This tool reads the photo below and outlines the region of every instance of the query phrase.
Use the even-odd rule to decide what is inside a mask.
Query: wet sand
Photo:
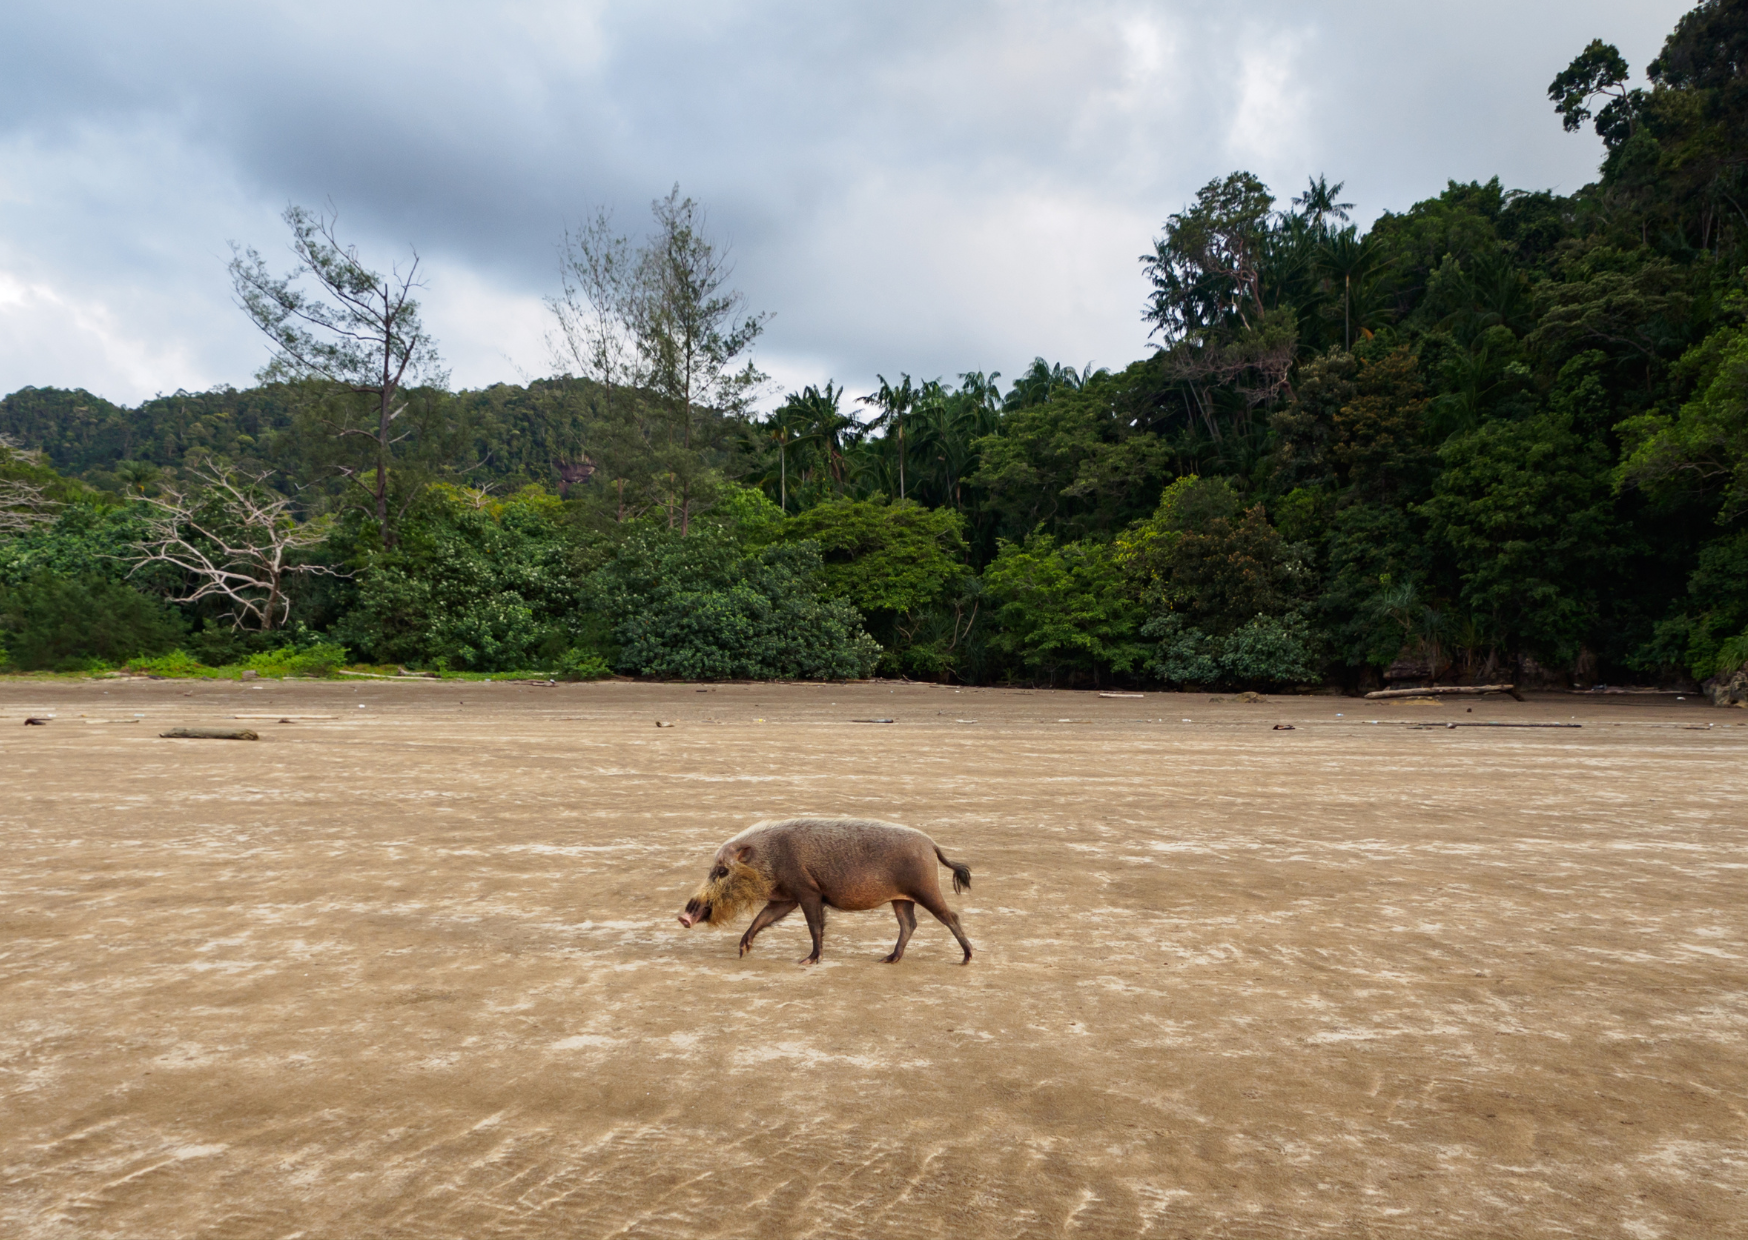
[[[595,1236],[1709,1237],[1748,1233],[1748,713],[1661,697],[1379,705],[1328,697],[1235,701],[903,686],[730,686],[144,682],[36,683],[0,680],[0,1233],[14,1237]],[[734,934],[682,930],[673,918],[720,842],[756,818],[805,812],[884,816],[924,829],[974,872],[972,891],[951,897],[978,952],[970,967],[926,913],[900,966],[881,965],[898,927],[888,910],[830,917],[823,966],[798,967],[807,936],[799,914],[764,933],[753,956],[736,959]],[[170,726],[254,726],[260,742],[159,740]],[[1487,721],[1582,723],[1576,730],[1422,727]]]

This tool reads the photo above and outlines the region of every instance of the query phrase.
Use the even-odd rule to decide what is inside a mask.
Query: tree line
[[[1359,229],[1338,183],[1319,177],[1285,200],[1244,170],[1214,179],[1166,221],[1139,264],[1149,354],[1116,371],[1037,360],[1022,375],[880,376],[873,391],[849,394],[830,378],[755,410],[767,380],[751,361],[767,317],[748,310],[700,207],[676,191],[655,202],[643,236],[623,235],[603,212],[566,237],[550,313],[553,378],[454,392],[418,315],[418,257],[381,273],[341,240],[334,215],[288,210],[295,265],[282,275],[245,247],[230,266],[239,301],[274,350],[255,388],[169,395],[125,409],[82,391],[25,388],[0,402],[0,635],[14,666],[65,665],[179,648],[212,662],[296,644],[340,644],[358,660],[432,667],[709,677],[891,675],[1067,684],[1274,685],[1509,678],[1529,682],[1699,681],[1748,664],[1748,0],[1707,0],[1681,18],[1637,89],[1617,49],[1593,40],[1547,88],[1554,114],[1569,131],[1591,125],[1605,148],[1597,181],[1568,196],[1471,181]],[[101,638],[72,618],[120,615]]]

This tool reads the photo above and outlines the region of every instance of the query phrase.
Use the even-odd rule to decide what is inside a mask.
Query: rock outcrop
[[[1713,677],[1705,681],[1701,687],[1715,706],[1734,706],[1748,708],[1748,665],[1729,673]]]

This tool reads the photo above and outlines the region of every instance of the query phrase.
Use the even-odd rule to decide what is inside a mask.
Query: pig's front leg
[[[743,958],[747,951],[751,949],[754,938],[765,928],[786,916],[798,906],[795,901],[783,901],[774,899],[769,902],[757,915],[740,940],[739,953]]]
[[[825,921],[825,910],[822,896],[818,891],[800,894],[799,901],[805,917],[812,941],[812,951],[809,956],[801,958],[797,963],[808,964],[820,962],[823,945],[823,932]]]

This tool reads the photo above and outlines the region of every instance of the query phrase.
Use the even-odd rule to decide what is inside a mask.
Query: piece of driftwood
[[[1519,701],[1523,701],[1521,693],[1510,683],[1480,686],[1442,686],[1374,691],[1365,695],[1366,700],[1392,699],[1427,696],[1462,695],[1479,695],[1491,693],[1505,693]]]
[[[892,718],[867,718],[865,719],[854,719],[850,721],[854,723],[877,724],[891,724],[895,722]]]
[[[43,717],[32,716],[28,717],[24,720],[24,726],[47,726],[51,721],[53,716]]]
[[[1583,724],[1572,722],[1449,722],[1445,723],[1427,723],[1411,725],[1417,730],[1435,729],[1439,728],[1452,729],[1461,727],[1482,728],[1581,728]]]
[[[1144,694],[1139,693],[1105,692],[1101,692],[1097,695],[1102,698],[1124,698],[1139,699],[1144,698]]]
[[[252,730],[246,729],[235,730],[225,729],[190,728],[174,728],[159,734],[161,738],[192,739],[213,739],[254,741],[259,739],[258,734]]]

